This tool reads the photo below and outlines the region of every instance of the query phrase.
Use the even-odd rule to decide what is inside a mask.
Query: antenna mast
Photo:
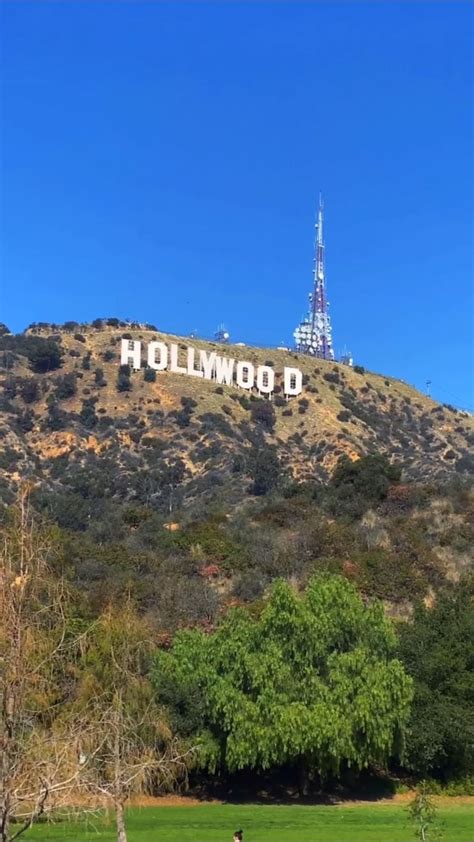
[[[300,352],[324,359],[331,360],[335,359],[332,344],[332,331],[326,295],[324,259],[323,216],[323,201],[320,193],[317,219],[315,227],[316,231],[314,279],[313,290],[309,296],[310,306],[308,315],[298,326],[294,332],[296,348]]]

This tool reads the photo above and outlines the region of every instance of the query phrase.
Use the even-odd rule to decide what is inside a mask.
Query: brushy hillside
[[[114,489],[111,495],[173,511],[181,500],[194,501],[225,483],[227,496],[238,500],[255,482],[253,458],[262,448],[278,462],[278,472],[297,481],[327,480],[343,453],[353,460],[366,453],[385,453],[402,464],[404,478],[424,480],[454,474],[463,475],[473,470],[474,421],[468,414],[431,400],[400,380],[280,350],[218,345],[213,343],[172,337],[145,326],[121,325],[114,318],[89,325],[37,326],[17,338],[5,333],[0,339],[0,381],[2,394],[1,459],[4,495],[15,489],[19,476],[29,476],[52,488],[68,483],[68,471],[86,466],[112,473]],[[239,389],[178,374],[141,370],[128,376],[119,373],[121,337],[140,339],[145,343],[154,339],[189,344],[260,364],[271,364],[279,374],[285,365],[298,366],[303,372],[303,394],[286,402],[277,386],[273,402]]]
[[[61,527],[67,574],[98,610],[109,597],[131,590],[159,628],[167,630],[194,623],[211,625],[228,605],[260,599],[276,577],[282,576],[303,585],[313,573],[325,570],[344,573],[365,593],[383,598],[396,616],[407,616],[418,598],[430,602],[441,587],[457,581],[472,567],[473,527],[472,466],[473,418],[450,407],[440,405],[398,380],[283,351],[217,345],[192,339],[193,346],[219,350],[229,356],[273,365],[278,373],[286,364],[300,367],[304,374],[303,395],[286,402],[278,391],[271,402],[237,389],[178,374],[142,370],[129,374],[120,370],[121,338],[174,340],[150,327],[121,325],[113,319],[93,325],[38,326],[17,337],[5,332],[0,338],[2,405],[0,490],[4,503],[12,503],[23,479],[31,480],[34,506]]]

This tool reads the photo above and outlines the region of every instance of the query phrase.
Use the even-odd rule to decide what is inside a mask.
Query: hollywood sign
[[[271,365],[255,365],[248,361],[237,360],[190,346],[183,348],[175,343],[154,341],[147,343],[146,365],[155,371],[168,371],[207,380],[212,380],[219,384],[239,387],[250,391],[255,388],[263,395],[271,396],[275,387],[275,371]],[[121,348],[121,365],[129,365],[137,371],[143,366],[142,341],[122,339]],[[302,372],[297,368],[285,366],[283,370],[281,387],[286,397],[296,396],[302,392]]]

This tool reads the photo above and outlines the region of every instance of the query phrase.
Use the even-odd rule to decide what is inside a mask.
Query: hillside
[[[391,612],[406,617],[419,597],[430,602],[437,591],[462,578],[473,567],[474,515],[472,490],[474,425],[472,417],[429,399],[399,380],[283,351],[231,346],[167,336],[150,327],[125,325],[112,318],[109,325],[99,319],[93,325],[37,326],[16,337],[3,330],[0,340],[2,411],[0,432],[1,500],[12,504],[23,480],[29,479],[34,507],[60,528],[60,567],[87,598],[93,612],[109,599],[131,591],[160,630],[197,623],[211,624],[226,605],[259,599],[274,579],[283,576],[303,585],[311,574],[324,569],[345,574],[364,592],[384,599]],[[167,371],[129,370],[120,367],[121,339],[170,342],[275,367],[277,385],[285,365],[300,368],[303,374],[302,393],[286,401],[278,384],[271,402],[238,388]]]
[[[341,454],[353,459],[371,452],[385,453],[402,464],[405,480],[426,479],[471,472],[474,461],[469,451],[474,440],[474,420],[468,414],[437,403],[399,380],[285,351],[236,346],[220,346],[210,342],[173,337],[142,326],[118,325],[115,319],[111,325],[36,326],[17,339],[4,334],[2,341],[0,384],[3,392],[1,433],[3,489],[8,498],[22,476],[29,476],[51,489],[66,481],[70,466],[102,467],[113,472],[117,497],[149,503],[165,510],[175,508],[177,500],[195,501],[225,482],[230,496],[238,500],[251,484],[245,459],[254,447],[275,446],[282,473],[289,479],[300,481],[328,480]],[[272,402],[238,388],[166,371],[136,371],[118,387],[121,337],[147,342],[157,340],[188,345],[274,368],[278,376],[285,365],[296,366],[303,372],[303,394],[286,401],[278,384]],[[53,339],[63,353],[57,368],[48,371],[28,358],[26,346],[34,338]]]

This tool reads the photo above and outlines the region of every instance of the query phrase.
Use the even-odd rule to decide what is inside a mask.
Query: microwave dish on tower
[[[220,324],[217,329],[214,335],[215,341],[225,344],[229,344],[230,340],[230,334],[224,324]]]

